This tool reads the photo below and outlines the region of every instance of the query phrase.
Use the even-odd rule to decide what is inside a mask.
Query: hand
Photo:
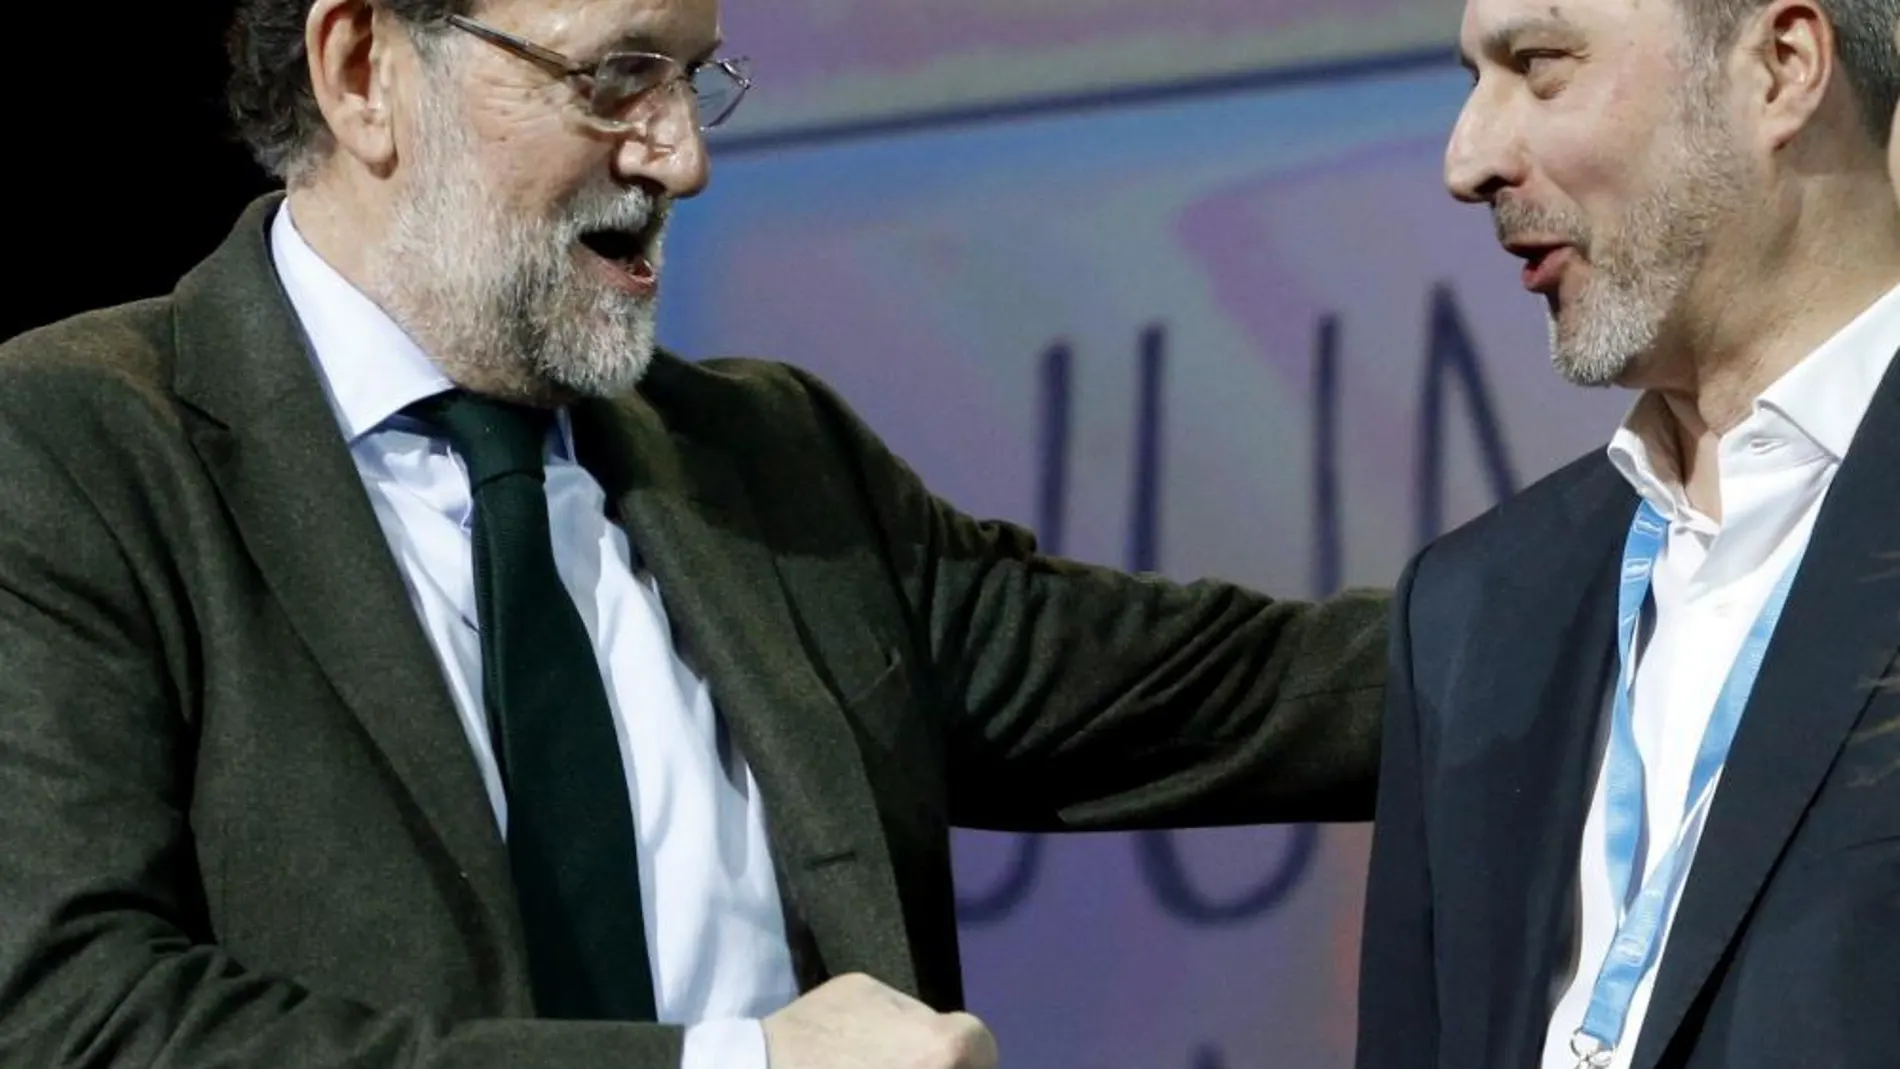
[[[998,1069],[998,1052],[994,1037],[979,1019],[966,1013],[941,1014],[868,976],[854,973],[831,980],[763,1021],[770,1069]]]

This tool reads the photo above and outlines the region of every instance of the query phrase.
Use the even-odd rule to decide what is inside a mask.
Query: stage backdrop
[[[1516,262],[1495,247],[1486,215],[1448,200],[1439,183],[1441,147],[1467,82],[1451,61],[1457,6],[1440,0],[1089,2],[775,0],[730,8],[729,35],[760,61],[762,121],[736,129],[716,155],[714,190],[682,211],[668,254],[664,340],[693,355],[769,355],[818,371],[942,494],[970,512],[1031,524],[1058,553],[1185,578],[1217,575],[1285,596],[1320,596],[1348,583],[1390,584],[1419,543],[1606,438],[1626,399],[1563,386],[1549,369],[1541,304],[1518,288]],[[1368,829],[1348,826],[1047,838],[965,834],[957,856],[971,1006],[996,1027],[1007,1066],[1023,1069],[1334,1069],[1351,1065],[1358,926]],[[1107,70],[1134,86],[1114,97],[1093,95]],[[1430,46],[1429,50],[1352,58],[1352,47]]]

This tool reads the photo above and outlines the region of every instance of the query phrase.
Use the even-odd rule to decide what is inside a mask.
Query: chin
[[[1581,367],[1556,360],[1555,363],[1563,377],[1570,385],[1593,389],[1605,389],[1624,385],[1621,374],[1602,374],[1591,368]]]
[[[1622,295],[1613,293],[1605,300],[1572,302],[1551,320],[1551,349],[1553,366],[1572,384],[1590,387],[1626,386],[1643,367],[1653,362],[1649,356],[1657,350],[1660,317],[1641,301],[1613,299]]]
[[[1607,349],[1569,338],[1554,339],[1551,357],[1553,366],[1565,380],[1574,385],[1595,388],[1603,388],[1625,385],[1637,361],[1625,352]]]
[[[1627,360],[1615,383],[1619,387],[1635,390],[1647,390],[1665,387],[1671,379],[1665,372],[1667,364],[1660,352],[1653,348],[1633,355]]]
[[[553,388],[573,397],[610,399],[626,395],[636,388],[651,366],[655,348],[650,339],[635,339],[630,342],[574,351],[558,364],[546,368],[542,378]]]

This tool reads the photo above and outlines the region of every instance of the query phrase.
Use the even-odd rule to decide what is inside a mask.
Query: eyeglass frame
[[[619,134],[631,132],[633,124],[607,118],[599,113],[593,101],[599,68],[620,56],[659,60],[675,69],[677,73],[642,90],[629,99],[637,101],[680,82],[690,85],[693,76],[699,68],[710,65],[718,68],[734,80],[737,90],[732,100],[722,113],[709,122],[699,116],[698,129],[703,132],[720,126],[735,112],[753,85],[746,57],[717,58],[689,65],[662,53],[628,50],[610,52],[592,63],[581,64],[554,50],[460,14],[445,15],[448,24],[536,66],[551,75],[576,85],[588,102],[583,112],[588,122],[605,132]]]

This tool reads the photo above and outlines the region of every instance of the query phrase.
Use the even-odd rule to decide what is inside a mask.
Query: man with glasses
[[[1368,816],[1384,663],[1383,597],[1295,605],[1213,583],[1181,586],[1038,557],[1025,532],[968,518],[933,496],[821,383],[778,364],[680,361],[653,344],[662,238],[672,208],[708,181],[703,129],[728,117],[751,85],[743,62],[721,58],[716,0],[245,0],[232,33],[234,113],[257,156],[289,189],[250,208],[226,243],[164,299],[79,317],[0,349],[0,474],[11,495],[0,537],[0,1066],[528,1069],[978,1069],[996,1064],[993,1040],[961,1007],[948,829],[952,825],[1044,831]]]

